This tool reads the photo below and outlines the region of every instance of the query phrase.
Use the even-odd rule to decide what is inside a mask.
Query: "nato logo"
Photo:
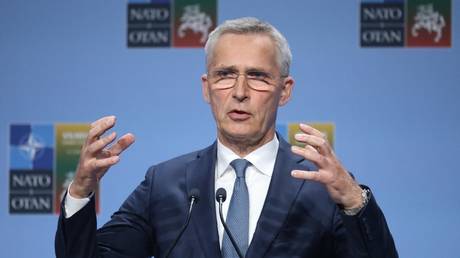
[[[9,205],[10,213],[50,213],[53,209],[53,183],[54,129],[52,125],[19,125],[14,124],[10,126],[10,178],[9,182],[10,192]]]
[[[127,38],[127,45],[129,48],[150,47],[203,47],[207,39],[210,32],[215,28],[217,20],[217,5],[216,0],[135,0],[131,0],[128,4],[127,21],[128,25]]]
[[[361,3],[360,16],[361,25],[360,38],[361,47],[450,47],[451,43],[451,0],[396,0],[374,1],[368,0],[365,2]]]
[[[168,47],[171,43],[171,12],[170,3],[167,1],[160,1],[153,3],[134,3],[128,4],[128,30],[127,41],[128,47]]]
[[[51,125],[10,125],[10,167],[13,169],[53,169],[53,157],[54,135],[54,127]]]
[[[405,12],[404,1],[399,1],[370,2],[362,3],[360,12],[361,28],[361,47],[399,47],[404,46],[405,40]]]

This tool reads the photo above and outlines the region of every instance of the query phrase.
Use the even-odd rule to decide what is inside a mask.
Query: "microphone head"
[[[226,198],[226,190],[223,188],[219,188],[216,192],[216,201],[218,202],[223,201],[221,202],[225,202]]]
[[[195,199],[195,202],[199,202],[198,201],[200,197],[200,190],[196,188],[193,188],[189,193],[189,198],[190,200]]]

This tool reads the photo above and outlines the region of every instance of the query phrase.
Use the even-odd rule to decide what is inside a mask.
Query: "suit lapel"
[[[290,146],[282,137],[278,137],[280,144],[274,169],[267,196],[250,245],[246,257],[255,258],[264,256],[273,241],[280,230],[297,195],[304,181],[296,179],[291,176],[291,169],[299,168],[300,164],[304,159],[291,153]]]
[[[191,221],[198,236],[200,245],[206,256],[206,257],[211,258],[221,257],[219,243],[216,218],[215,213],[215,203],[214,196],[216,152],[217,144],[215,143],[197,154],[197,158],[188,164],[186,174],[187,192],[196,187],[200,192],[200,198],[193,210]]]

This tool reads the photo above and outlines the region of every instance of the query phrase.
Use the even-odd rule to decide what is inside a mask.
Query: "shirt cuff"
[[[67,194],[65,196],[64,206],[65,212],[65,219],[69,218],[82,209],[88,202],[89,204],[90,198],[94,195],[93,191],[88,197],[82,198],[78,198],[72,197],[69,190],[73,182],[73,180],[69,185],[67,190]]]

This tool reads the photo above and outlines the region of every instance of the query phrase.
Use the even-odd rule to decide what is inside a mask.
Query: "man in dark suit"
[[[106,148],[116,137],[115,133],[102,137],[115,123],[115,116],[105,117],[93,123],[86,142],[83,147],[77,172],[63,202],[56,235],[56,257],[164,257],[177,237],[189,213],[190,203],[189,195],[193,188],[199,190],[199,201],[193,206],[190,223],[172,251],[169,257],[224,257],[238,257],[218,218],[215,197],[216,188],[225,188],[229,194],[222,210],[235,237],[237,248],[248,258],[269,257],[392,258],[398,256],[392,237],[383,215],[369,189],[358,184],[339,162],[322,133],[307,125],[300,124],[301,133],[296,135],[296,140],[306,144],[303,148],[290,146],[275,131],[277,109],[289,101],[294,83],[289,73],[291,54],[285,38],[271,25],[253,18],[243,18],[225,22],[211,33],[206,45],[207,73],[202,76],[203,97],[210,104],[217,126],[217,141],[207,148],[152,166],[148,171],[144,180],[103,227],[97,230],[93,193],[97,184],[109,167],[118,162],[120,153],[134,142],[134,135],[124,135],[112,147]]]

